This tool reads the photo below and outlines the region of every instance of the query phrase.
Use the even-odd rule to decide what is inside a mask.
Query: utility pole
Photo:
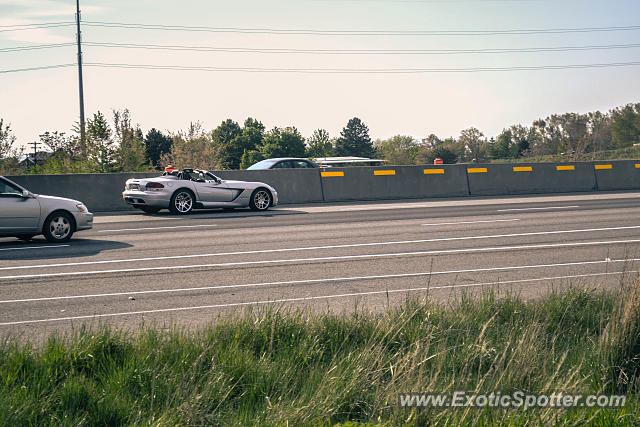
[[[37,166],[37,151],[38,147],[41,143],[37,141],[35,141],[28,144],[29,145],[33,146],[33,155],[34,167]],[[26,162],[28,165],[28,160]]]
[[[79,0],[76,0],[77,11],[76,12],[77,34],[77,44],[78,66],[79,92],[80,116],[80,121],[81,143],[84,148],[85,142],[85,124],[84,101],[83,81],[82,70],[82,61],[81,38],[81,34],[80,25],[81,17],[79,5]]]

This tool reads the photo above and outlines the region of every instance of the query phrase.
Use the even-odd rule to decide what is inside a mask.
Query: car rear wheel
[[[270,207],[272,199],[271,193],[267,190],[263,188],[257,188],[252,194],[250,200],[250,209],[258,211],[265,211]]]
[[[43,227],[43,233],[45,237],[49,242],[56,243],[66,242],[72,237],[74,230],[74,224],[73,219],[69,213],[65,212],[55,212],[49,216],[45,221]]]
[[[194,206],[195,200],[193,193],[189,190],[185,189],[182,189],[177,191],[172,195],[169,208],[172,213],[176,214],[183,215],[187,214],[191,212]]]
[[[154,214],[160,211],[161,209],[161,208],[149,206],[139,206],[139,210],[140,208],[143,212],[151,214]]]

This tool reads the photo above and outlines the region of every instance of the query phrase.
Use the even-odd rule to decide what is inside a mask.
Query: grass
[[[445,305],[423,300],[411,300],[380,315],[356,309],[350,316],[270,309],[248,312],[241,316],[219,318],[207,328],[196,331],[174,329],[167,332],[149,326],[135,333],[102,327],[78,330],[66,337],[51,336],[45,344],[37,347],[14,338],[0,342],[0,425],[159,425],[340,425],[345,426],[547,424],[639,425],[640,411],[638,372],[640,352],[640,281],[633,286],[612,292],[571,288],[564,291],[554,291],[538,300],[526,301],[515,295],[499,295],[489,292],[477,297],[464,296]],[[626,407],[617,409],[410,409],[398,407],[398,392],[450,392],[455,390],[482,392],[522,390],[539,393],[561,390],[574,393],[630,393]]]

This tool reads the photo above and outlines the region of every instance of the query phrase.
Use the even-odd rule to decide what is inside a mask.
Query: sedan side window
[[[294,167],[292,166],[290,161],[283,161],[276,163],[272,168],[272,169],[283,168],[290,168]]]
[[[310,163],[303,161],[293,161],[295,168],[313,168],[313,167]]]
[[[18,197],[22,195],[22,190],[17,187],[2,180],[0,180],[0,197]]]

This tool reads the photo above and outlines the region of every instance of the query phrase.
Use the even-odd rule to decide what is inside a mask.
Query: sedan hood
[[[60,197],[43,195],[35,195],[36,199],[44,201],[62,201],[71,203],[76,204],[81,204],[82,202],[72,199]]]

